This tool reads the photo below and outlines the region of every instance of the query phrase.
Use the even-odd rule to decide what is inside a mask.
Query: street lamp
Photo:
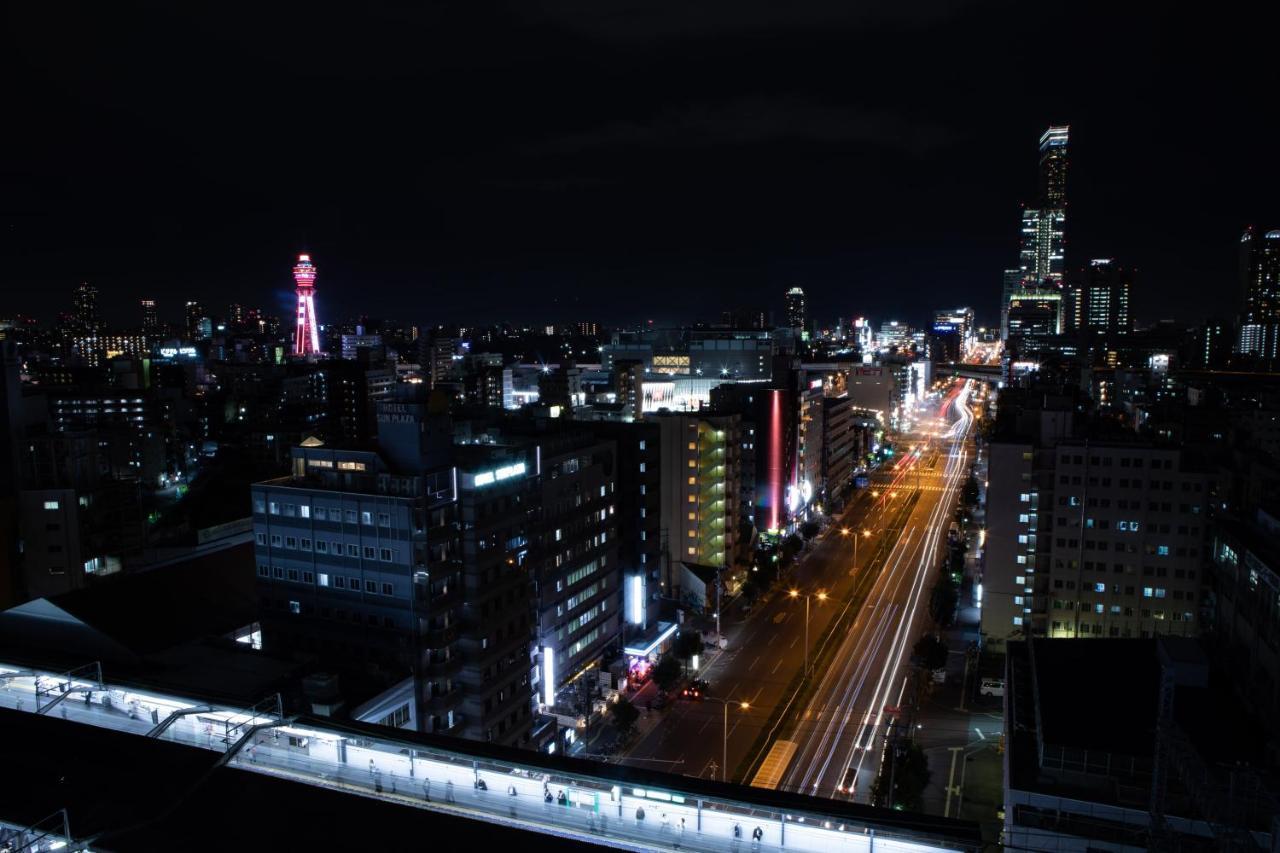
[[[810,599],[815,596],[820,602],[827,600],[828,595],[824,592],[819,592],[815,594],[801,593],[797,590],[793,589],[789,591],[789,596],[794,599],[803,597],[805,602],[804,667],[804,671],[806,678],[809,672],[808,662],[809,650],[809,640],[808,635]]]
[[[731,705],[736,705],[745,711],[750,709],[751,706],[746,701],[737,702],[726,699],[720,699],[712,697],[703,697],[704,699],[722,704],[724,714],[723,723],[722,756],[722,764],[720,776],[720,781],[727,781],[727,748],[728,724],[728,710]]]

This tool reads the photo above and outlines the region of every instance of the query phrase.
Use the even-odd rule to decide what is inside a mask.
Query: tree
[[[620,698],[610,706],[610,713],[613,724],[621,734],[629,732],[639,716],[639,712],[631,702],[624,698]]]
[[[673,644],[672,653],[681,660],[686,662],[693,656],[700,653],[703,647],[703,640],[701,632],[692,630],[681,630]]]
[[[667,693],[678,682],[682,674],[682,666],[676,657],[670,654],[665,654],[653,669],[653,679],[660,689]]]
[[[822,527],[815,521],[808,521],[801,525],[800,532],[805,540],[811,540],[818,535]]]
[[[948,576],[940,579],[932,589],[930,604],[930,613],[935,623],[941,626],[949,626],[954,621],[956,608],[959,602],[958,586]]]
[[[928,634],[920,638],[913,648],[913,656],[922,666],[931,671],[945,667],[947,662],[948,654],[948,648],[936,635]]]
[[[890,759],[882,764],[880,773],[873,784],[872,793],[873,801],[899,810],[918,811],[922,810],[922,796],[931,776],[928,766],[928,760],[919,744],[912,742],[896,742],[889,750]]]

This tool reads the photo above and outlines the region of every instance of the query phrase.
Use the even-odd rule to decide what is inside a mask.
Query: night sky
[[[993,321],[1004,267],[1016,265],[1019,204],[1035,192],[1038,135],[1049,123],[1071,123],[1067,264],[1107,255],[1140,268],[1135,310],[1138,321],[1236,311],[1236,242],[1245,223],[1280,228],[1280,80],[1272,24],[1244,8],[1216,3],[1184,19],[1172,5],[906,2],[737,0],[406,3],[342,4],[84,4],[11,4],[3,168],[0,315],[26,311],[51,320],[81,279],[98,284],[108,320],[137,324],[139,296],[160,298],[162,316],[177,321],[185,298],[202,298],[219,314],[232,300],[290,314],[289,267],[300,249],[316,257],[322,321],[361,312],[422,322],[686,321],[716,317],[727,304],[780,309],[783,289],[801,284],[819,320],[854,314],[922,321],[933,307],[968,302]]]

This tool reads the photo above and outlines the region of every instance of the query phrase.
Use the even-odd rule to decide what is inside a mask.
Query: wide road
[[[929,440],[917,450],[907,481],[920,495],[881,571],[875,576],[869,593],[828,666],[814,676],[820,680],[792,728],[780,735],[795,746],[778,787],[813,795],[830,797],[847,795],[842,786],[853,783],[853,799],[867,803],[882,751],[884,730],[889,721],[884,709],[902,704],[912,647],[928,625],[928,600],[944,550],[959,488],[967,477],[969,460],[968,437],[973,420],[968,407],[968,382],[956,385],[943,403],[937,420],[923,422]]]
[[[832,620],[857,608],[871,584],[863,568],[899,547],[896,539],[885,530],[914,491],[916,474],[907,470],[881,472],[870,489],[864,490],[800,561],[787,580],[800,596],[808,594],[808,624],[806,632],[806,600],[777,590],[744,619],[738,610],[728,607],[722,617],[729,647],[706,664],[701,675],[710,681],[709,701],[681,702],[661,713],[663,719],[626,752],[623,763],[709,778],[723,778],[726,751],[730,777],[748,755],[757,752],[762,733],[774,729],[773,710],[793,696],[794,680],[805,664],[805,642],[815,648]],[[940,428],[937,421],[927,418],[917,439],[920,443]],[[922,472],[923,494],[930,494],[934,476]],[[729,701],[727,739],[724,706],[715,700]],[[637,703],[643,708],[652,691],[650,687]],[[906,459],[897,464],[906,470]]]

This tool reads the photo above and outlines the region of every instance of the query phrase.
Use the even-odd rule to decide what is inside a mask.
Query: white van
[[[981,680],[979,693],[983,696],[1003,697],[1005,688],[1005,684],[1003,679],[985,678]]]

